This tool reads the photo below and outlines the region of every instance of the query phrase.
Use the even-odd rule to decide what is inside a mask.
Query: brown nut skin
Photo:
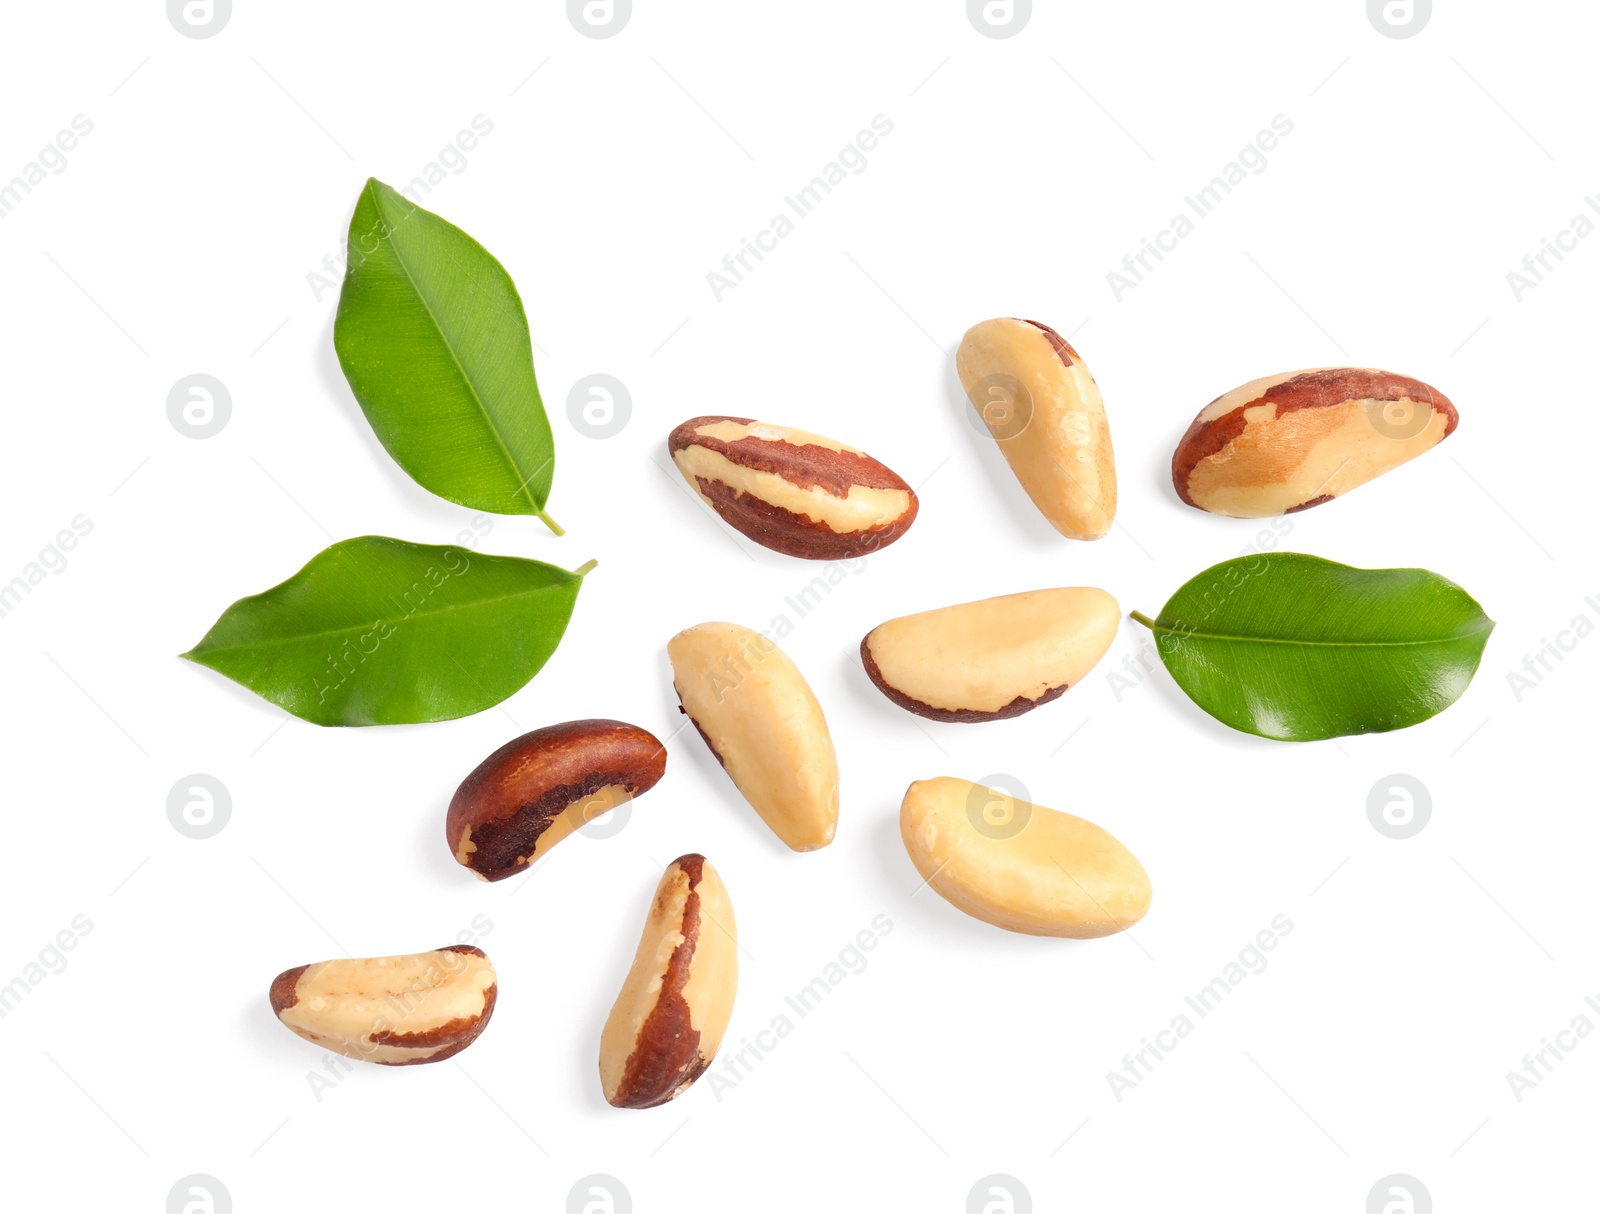
[[[945,722],[980,722],[1015,717],[1054,700],[1081,681],[1109,649],[1120,623],[1119,605],[1110,594],[1092,587],[1067,587],[1024,592],[945,607],[889,620],[863,637],[859,652],[869,678],[890,701],[917,715]]]
[[[1231,517],[1260,518],[1300,511],[1326,502],[1431,449],[1454,431],[1459,418],[1455,407],[1441,392],[1418,380],[1375,369],[1344,367],[1312,369],[1260,378],[1228,392],[1202,410],[1179,443],[1172,460],[1172,481],[1181,501],[1200,510]]]
[[[663,775],[667,752],[660,741],[642,728],[616,720],[586,719],[540,728],[506,743],[477,766],[460,785],[447,811],[446,840],[457,861],[485,880],[496,881],[521,873],[557,843],[604,812],[652,788]]]
[[[426,953],[380,958],[334,960],[296,967],[279,975],[270,986],[269,999],[274,1015],[297,1035],[342,1056],[389,1066],[418,1065],[446,1060],[470,1046],[489,1024],[497,998],[496,972],[481,949],[465,945],[453,945]]]
[[[1059,533],[1074,540],[1101,539],[1112,528],[1117,504],[1115,464],[1106,412],[1097,384],[1079,355],[1059,333],[1041,322],[1005,317],[980,322],[965,333],[956,355],[957,372],[967,396],[1034,505]]]
[[[736,925],[727,891],[714,867],[700,854],[689,854],[672,861],[658,885],[632,967],[602,1030],[599,1069],[605,1098],[616,1108],[648,1108],[664,1104],[688,1089],[711,1065],[731,1017],[737,983]]]
[[[725,522],[764,547],[798,558],[833,561],[867,555],[895,541],[907,531],[917,515],[918,501],[912,488],[890,469],[864,452],[811,432],[730,416],[701,416],[682,423],[668,437],[669,454],[691,487]]]

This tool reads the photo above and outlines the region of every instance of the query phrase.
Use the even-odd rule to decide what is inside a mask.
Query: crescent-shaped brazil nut
[[[480,948],[455,945],[424,953],[364,959],[339,959],[296,967],[281,974],[272,982],[268,996],[273,1012],[283,1024],[304,1039],[343,1056],[384,1065],[401,1066],[443,1061],[465,1049],[481,1034],[492,1016],[498,991],[495,970]]]
[[[631,968],[601,1034],[599,1069],[604,1096],[614,1107],[651,1108],[674,1099],[695,1082],[715,1057],[731,1017],[736,992],[738,962],[735,919],[726,888],[713,866],[700,854],[688,854],[670,863],[657,888]]]
[[[1113,450],[1104,406],[1097,384],[1078,354],[1055,330],[1037,321],[997,317],[974,326],[965,334],[956,355],[958,376],[971,402],[1030,499],[1056,530],[1069,538],[1088,540],[1103,537],[1112,526],[1118,502]]]
[[[915,519],[919,503],[911,487],[887,466],[858,449],[807,431],[732,416],[703,416],[686,421],[672,431],[668,444],[671,458],[693,490],[730,525],[754,541],[779,552],[806,559],[842,560],[866,555],[899,539]]]
[[[663,743],[642,728],[616,720],[588,719],[548,726],[520,736],[496,750],[467,776],[453,797],[446,815],[446,841],[458,862],[486,880],[498,881],[523,871],[563,839],[603,813],[653,787],[664,772],[666,753]]]
[[[839,772],[837,758],[822,708],[795,664],[768,637],[734,624],[713,621],[686,629],[672,638],[667,647],[680,704],[742,795],[786,845],[799,852],[823,847],[833,839],[839,812]]]
[[[1318,506],[1430,450],[1455,430],[1459,418],[1455,407],[1442,393],[1419,380],[1369,368],[1335,367],[1292,372],[1256,379],[1217,398],[1196,417],[1174,452],[1170,471],[1179,499],[1200,510],[1231,517],[1252,518],[1280,515]]]
[[[1149,908],[1152,892],[1146,871],[1131,852],[1101,827],[1072,815],[1019,800],[1000,790],[949,777],[913,782],[903,798],[900,821],[902,840],[917,870],[936,893],[966,914],[1010,931],[1043,936],[1094,938],[1121,932],[1139,921]]]
[[[1069,587],[1025,592],[940,608],[887,621],[868,633],[861,643],[861,658],[868,677],[890,700],[911,712],[937,721],[972,722],[1014,717],[1050,701],[1081,681],[1106,652],[1117,633],[1121,613],[1114,597],[1092,587]]]

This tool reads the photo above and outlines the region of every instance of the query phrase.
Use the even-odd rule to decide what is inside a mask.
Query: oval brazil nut
[[[817,699],[794,663],[767,637],[732,623],[712,622],[691,627],[673,637],[667,648],[676,690],[684,711],[745,799],[786,845],[799,852],[826,846],[834,838],[839,808],[839,768],[828,727]]]
[[[1131,852],[1101,827],[1071,815],[1013,798],[1005,792],[953,777],[912,782],[903,799],[900,821],[902,839],[917,870],[936,893],[966,914],[1004,929],[1024,934],[1093,939],[1123,931],[1139,921],[1149,908],[1152,892],[1148,875]]]
[[[1099,388],[1081,358],[1057,332],[1041,322],[1000,317],[980,323],[966,332],[956,354],[957,371],[966,394],[1030,499],[1056,530],[1071,539],[1099,539],[1110,530],[1118,503],[1111,437]]]
[[[700,854],[688,854],[670,863],[657,888],[633,963],[602,1030],[599,1064],[602,1087],[607,1101],[618,1108],[648,1108],[671,1101],[695,1082],[714,1059],[731,1017],[737,983],[736,923],[726,888],[713,866]]]
[[[887,621],[868,633],[861,643],[861,658],[868,677],[891,701],[918,715],[941,721],[972,722],[1014,717],[1050,701],[1081,681],[1111,646],[1120,622],[1120,610],[1114,597],[1097,588],[1073,587],[1030,591],[936,609]]]
[[[781,553],[806,559],[837,560],[864,556],[901,538],[916,517],[919,502],[910,486],[889,468],[860,450],[811,432],[735,417],[703,415],[680,424],[669,436],[669,454],[689,485],[727,523],[756,542]]]
[[[1246,518],[1275,516],[1320,505],[1431,449],[1455,430],[1458,411],[1444,395],[1424,382],[1380,370],[1344,367],[1312,369],[1260,378],[1226,393],[1202,410],[1181,440],[1172,459],[1172,479],[1179,497],[1188,505],[1219,515]]]
[[[458,862],[485,880],[497,881],[524,871],[556,844],[603,813],[652,788],[664,773],[666,750],[661,742],[642,728],[616,720],[586,719],[545,727],[520,736],[495,751],[467,776],[453,796],[446,817],[446,840]]]
[[[497,987],[495,970],[481,949],[463,944],[418,954],[364,959],[341,959],[297,967],[280,974],[270,986],[270,1003],[277,1018],[300,1037],[345,1057],[394,1066],[439,1062],[460,1052],[477,1039],[487,1025],[495,1007]]]

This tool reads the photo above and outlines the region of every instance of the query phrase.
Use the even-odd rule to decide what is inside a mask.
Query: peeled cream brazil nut
[[[1001,928],[1025,934],[1077,938],[1101,937],[1125,930],[1143,918],[1151,902],[1151,885],[1144,868],[1128,849],[1100,827],[1083,819],[1012,797],[1005,791],[950,777],[912,782],[903,799],[900,822],[902,839],[917,870],[932,889],[962,912]]]
[[[1031,500],[1055,529],[1069,538],[1088,540],[1103,537],[1111,529],[1118,501],[1112,447],[1104,406],[1096,383],[1079,356],[1057,332],[1040,322],[1000,317],[980,323],[966,333],[956,354],[958,374],[968,397]]]
[[[868,677],[890,700],[913,713],[936,720],[967,722],[1014,717],[1054,699],[1082,680],[1108,649],[1117,631],[1120,614],[1116,600],[1102,590],[1084,586],[1030,591],[941,608],[891,620],[868,632],[861,644],[861,658]]]
[[[497,987],[495,970],[481,950],[471,946],[458,945],[419,954],[365,959],[341,959],[297,967],[280,974],[272,983],[269,995],[272,1010],[282,1023],[304,1039],[349,1058],[396,1066],[444,1061],[469,1046],[487,1026],[495,1006]]]
[[[839,773],[836,755],[820,704],[793,662],[768,637],[731,623],[711,622],[680,631],[667,645],[676,689],[683,708],[742,795],[786,845],[798,852],[822,847],[834,838],[839,806]]]
[[[711,1065],[730,1020],[736,992],[738,963],[735,919],[727,891],[714,867],[702,855],[689,854],[672,861],[659,883],[630,972],[603,1028],[600,1047],[600,1075],[605,1098],[616,1107],[645,1108],[663,1104],[685,1091]]]
[[[458,862],[486,880],[501,880],[524,870],[564,838],[605,812],[653,787],[663,774],[667,752],[655,736],[636,726],[615,720],[587,719],[550,726],[520,736],[495,751],[467,776],[453,797],[447,813],[446,840]]]
[[[910,527],[919,506],[910,485],[881,463],[857,449],[806,431],[729,416],[702,416],[682,423],[669,436],[669,453],[689,484],[725,521],[751,539],[778,552],[808,559],[837,560],[863,556],[895,541]]]
[[[1459,415],[1445,395],[1421,381],[1379,370],[1347,367],[1314,369],[1260,378],[1224,394],[1200,412],[1177,447],[1172,460],[1172,481],[1181,500],[1199,509],[1230,517],[1257,518],[1289,513],[1322,504],[1431,449],[1454,431]]]

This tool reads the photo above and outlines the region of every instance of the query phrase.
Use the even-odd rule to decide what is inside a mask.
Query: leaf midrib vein
[[[1226,634],[1180,630],[1158,624],[1151,628],[1153,632],[1193,639],[1296,646],[1338,648],[1391,648],[1446,644],[1451,642],[1471,639],[1488,633],[1493,625],[1477,628],[1469,632],[1449,636],[1403,641],[1325,641]]]
[[[239,644],[219,645],[202,651],[198,648],[192,652],[210,654],[222,652],[235,652],[279,645],[292,644],[367,629],[382,623],[402,624],[424,618],[446,615],[453,612],[473,609],[560,588],[559,583],[466,602],[422,609],[399,616],[365,619],[360,622],[316,631],[273,637],[266,637]]]
[[[514,476],[520,477],[521,470],[495,423],[474,381],[460,360],[423,290],[413,275],[397,242],[390,241],[395,258],[441,339],[443,345],[467,387]],[[528,486],[532,475],[521,481],[513,496],[525,496],[536,512],[541,508]],[[374,190],[372,194],[374,205],[382,215],[383,209],[382,203]]]

